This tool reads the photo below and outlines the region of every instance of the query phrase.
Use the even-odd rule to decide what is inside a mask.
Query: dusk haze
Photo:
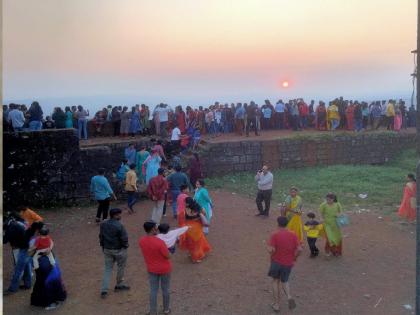
[[[273,101],[297,97],[327,101],[340,95],[350,99],[370,100],[388,98],[410,98],[412,90],[411,76],[414,68],[412,52],[416,45],[416,2],[407,0],[360,0],[348,1],[326,0],[286,0],[140,1],[136,0],[106,1],[58,0],[29,1],[3,0],[4,102],[24,102],[29,105],[35,99],[50,110],[55,105],[81,104],[94,109],[107,104],[119,105],[145,103],[153,106],[161,101],[173,105],[209,105],[215,101],[230,102],[254,100],[260,104],[267,98]]]

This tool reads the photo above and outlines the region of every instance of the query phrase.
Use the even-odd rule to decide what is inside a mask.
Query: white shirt
[[[181,132],[179,128],[177,127],[175,127],[172,131],[171,140],[174,141],[180,140]]]
[[[258,187],[259,190],[268,190],[272,189],[273,181],[273,175],[272,173],[268,171],[265,175],[262,172],[256,175],[255,177]]]
[[[170,109],[166,107],[162,108],[163,107],[158,107],[155,112],[159,114],[159,118],[160,122],[167,122],[168,120],[168,114],[170,111]]]
[[[10,111],[8,115],[8,121],[11,121],[13,127],[16,128],[20,128],[24,126],[25,120],[23,113],[23,112],[17,109],[14,109]]]
[[[183,226],[185,227],[178,228],[170,231],[169,230],[167,234],[159,234],[155,235],[160,239],[163,240],[168,248],[173,247],[175,244],[179,236],[186,232],[187,231],[189,227],[187,226]]]

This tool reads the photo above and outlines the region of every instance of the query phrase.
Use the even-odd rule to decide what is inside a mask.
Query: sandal
[[[272,302],[271,307],[273,310],[273,311],[278,312],[280,312],[280,307],[277,303],[273,303]]]
[[[292,310],[296,308],[296,303],[294,299],[293,298],[288,300],[288,304],[289,310]]]

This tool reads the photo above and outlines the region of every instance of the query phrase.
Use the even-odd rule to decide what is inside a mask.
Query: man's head
[[[158,232],[157,224],[153,221],[146,221],[143,225],[143,227],[146,233],[150,235],[156,235]]]
[[[158,171],[158,175],[164,175],[164,173],[165,169],[163,168],[159,168]]]
[[[136,164],[132,163],[134,164],[132,164],[129,166],[131,170],[135,170],[136,166]]]
[[[180,172],[182,169],[182,167],[178,164],[177,164],[174,169],[175,169],[176,172]]]
[[[279,216],[277,219],[278,226],[281,228],[285,228],[286,227],[288,223],[288,219],[284,216]]]
[[[121,218],[122,210],[118,208],[114,208],[110,210],[110,215],[111,219],[120,220]]]
[[[180,191],[184,193],[187,193],[188,191],[188,186],[184,184],[180,186]]]
[[[100,175],[104,175],[105,173],[105,168],[99,168],[98,173]]]

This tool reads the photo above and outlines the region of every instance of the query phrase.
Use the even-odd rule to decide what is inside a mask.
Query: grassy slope
[[[381,210],[385,213],[391,213],[397,209],[402,196],[402,191],[405,180],[405,176],[409,173],[415,173],[416,159],[414,150],[407,150],[388,164],[380,166],[362,165],[358,166],[342,165],[296,169],[278,170],[274,171],[273,204],[281,203],[286,196],[289,187],[293,185],[299,187],[301,195],[307,208],[316,207],[323,201],[323,197],[327,192],[332,191],[338,195],[339,200],[346,209],[374,207]],[[221,188],[254,197],[256,190],[253,173],[244,172],[222,177],[207,179],[208,187],[214,189]],[[362,199],[357,196],[362,193],[368,195],[367,199]]]

